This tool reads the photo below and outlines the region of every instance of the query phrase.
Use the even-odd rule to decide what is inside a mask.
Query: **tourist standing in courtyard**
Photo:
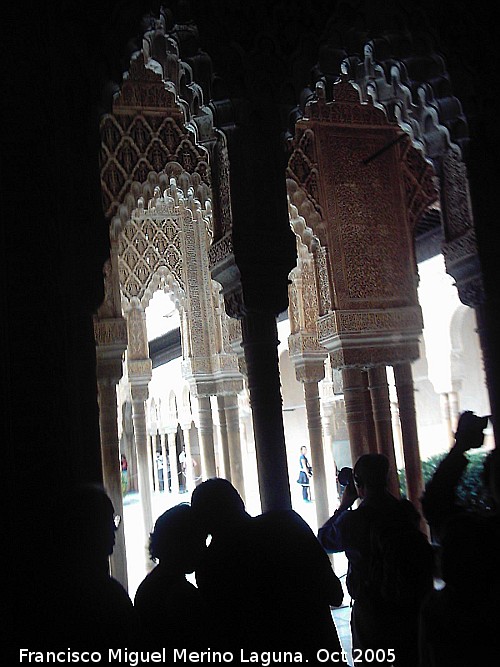
[[[305,502],[311,502],[311,498],[310,479],[313,473],[312,468],[306,455],[307,453],[307,447],[301,446],[299,462],[300,470],[297,482],[302,486],[302,497]]]

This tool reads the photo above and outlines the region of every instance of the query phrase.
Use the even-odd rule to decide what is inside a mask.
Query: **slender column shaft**
[[[141,502],[144,528],[146,539],[149,539],[149,535],[153,527],[151,492],[151,483],[148,439],[146,425],[145,401],[147,396],[147,390],[142,387],[136,388],[132,385],[132,401],[134,432],[137,453],[138,473],[139,490]]]
[[[168,457],[166,441],[166,433],[161,433],[160,436],[161,451],[163,466],[163,476],[164,492],[169,492],[168,483]]]
[[[245,494],[244,475],[242,457],[240,436],[239,413],[238,398],[236,394],[227,394],[224,403],[227,428],[228,445],[231,477],[232,483],[240,494],[243,500],[245,500]]]
[[[408,497],[420,511],[420,499],[423,492],[423,479],[419,449],[412,373],[411,364],[408,362],[394,365],[394,375],[399,407],[403,449],[404,456]]]
[[[154,488],[157,492],[160,490],[159,477],[158,461],[157,457],[156,444],[156,434],[151,434],[148,436],[149,440],[149,444],[151,455],[152,473],[153,471]]]
[[[304,382],[304,389],[307,418],[311,456],[311,461],[313,469],[313,482],[316,511],[318,526],[322,526],[330,515],[329,511],[325,465],[320,407],[320,401],[317,381]]]
[[[389,461],[389,480],[388,487],[391,493],[396,497],[400,496],[399,484],[395,454],[388,383],[386,370],[384,366],[381,366],[368,369],[369,388],[371,397],[378,452],[385,455]]]
[[[179,479],[177,462],[176,439],[176,433],[168,433],[168,455],[170,467],[171,483],[171,490],[172,494],[179,494]]]
[[[225,408],[225,397],[222,395],[218,395],[217,398],[218,410],[220,427],[221,445],[223,458],[224,474],[226,479],[232,482],[229,448],[228,443],[228,435]]]
[[[194,471],[192,453],[191,449],[190,432],[190,428],[183,427],[183,438],[185,449],[186,458],[185,459],[185,468],[184,472],[186,480],[186,490],[191,491],[195,488]]]
[[[458,422],[459,415],[460,411],[458,394],[455,390],[449,393],[450,409],[450,413],[451,423],[453,434],[456,429]],[[453,439],[454,441],[454,434]]]
[[[500,355],[498,342],[500,339],[500,327],[498,315],[498,306],[490,301],[475,308],[476,317],[485,373],[490,405],[491,419],[496,443],[500,443]]]
[[[214,445],[213,422],[211,404],[209,396],[200,396],[198,399],[199,425],[199,431],[201,443],[201,452],[202,474],[205,479],[217,476],[215,456]]]
[[[358,369],[344,369],[342,372],[347,424],[349,436],[352,461],[354,465],[360,456],[366,453],[377,451],[377,446],[371,408],[371,403],[367,387],[367,373]],[[370,405],[370,410],[368,411],[368,405]]]
[[[116,513],[122,517],[122,521],[115,535],[115,546],[110,561],[110,569],[112,576],[118,580],[126,589],[128,585],[126,549],[123,520],[123,501],[121,485],[121,474],[118,431],[116,391],[116,383],[112,381],[106,381],[98,380],[99,415],[102,462],[103,466],[103,478],[104,486],[111,500]]]
[[[336,480],[335,462],[333,452],[333,439],[332,416],[333,408],[331,404],[323,405],[322,419],[323,435],[323,447],[325,467],[325,473],[327,481],[327,486],[329,505],[330,508],[336,507],[338,503]]]
[[[248,376],[248,384],[256,449],[257,468],[262,510],[266,511],[276,509],[291,509],[291,501],[282,411],[282,401],[277,350],[278,344],[276,318],[272,312],[263,312],[251,311],[242,319],[242,336]]]
[[[454,440],[452,424],[451,419],[451,412],[450,405],[449,394],[445,392],[440,394],[440,399],[441,417],[444,428],[444,432],[446,439],[447,446],[450,447],[452,446]]]

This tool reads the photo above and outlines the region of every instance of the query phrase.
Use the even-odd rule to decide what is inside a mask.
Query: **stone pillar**
[[[153,526],[151,488],[151,466],[146,419],[146,402],[148,398],[148,386],[152,376],[152,363],[149,357],[145,312],[138,299],[132,299],[127,315],[128,346],[127,351],[127,367],[131,393],[134,434],[138,468],[138,482],[146,544]],[[150,559],[146,558],[147,568],[151,567]]]
[[[206,479],[217,476],[215,456],[214,443],[213,422],[210,396],[198,396],[199,431],[201,442],[201,461],[203,478]]]
[[[160,437],[161,451],[163,466],[164,492],[169,492],[168,483],[168,457],[166,441],[166,434],[161,432]]]
[[[459,397],[457,391],[451,391],[449,393],[450,411],[451,425],[453,433],[453,440],[454,438],[454,433],[456,429],[458,422],[460,411],[459,401]]]
[[[389,390],[385,366],[371,367],[368,371],[369,387],[371,398],[378,452],[387,456],[389,463],[389,480],[388,487],[391,493],[396,497],[400,497],[399,483],[395,455],[391,418],[391,411],[389,394]]]
[[[444,428],[444,431],[448,447],[452,447],[454,440],[454,435],[452,426],[451,415],[451,407],[449,398],[449,394],[446,392],[441,392],[440,395],[440,401],[441,417]]]
[[[401,461],[405,462],[404,461],[403,445],[402,440],[401,424],[399,412],[399,406],[397,401],[391,401],[391,410],[392,426],[393,436],[395,448]]]
[[[361,455],[371,452],[377,451],[377,445],[369,392],[367,386],[368,382],[366,372],[356,368],[347,368],[342,370],[345,407],[353,466]]]
[[[228,435],[225,408],[225,397],[222,395],[217,395],[217,399],[219,419],[220,426],[221,446],[223,458],[224,474],[226,479],[232,482],[229,450],[228,441]]]
[[[335,462],[333,452],[333,430],[332,426],[333,414],[333,405],[331,401],[323,401],[321,404],[323,433],[323,447],[325,468],[325,472],[327,483],[327,489],[329,493],[329,507],[333,508],[338,505],[338,498],[337,491]]]
[[[156,432],[148,435],[150,458],[152,469],[154,488],[157,493],[160,489],[159,478],[159,473],[157,460],[156,443]]]
[[[394,376],[398,400],[404,457],[408,498],[416,506],[419,512],[421,507],[420,502],[424,487],[419,448],[415,407],[412,371],[410,361],[394,365]]]
[[[168,433],[168,457],[170,466],[171,484],[171,493],[177,495],[179,494],[179,481],[177,460],[176,441],[176,431]],[[168,479],[165,481],[168,482]]]
[[[183,423],[181,426],[183,434],[183,439],[186,457],[185,463],[186,463],[185,471],[186,481],[186,491],[192,491],[195,487],[195,478],[193,464],[193,458],[191,449],[190,430],[191,432],[192,421],[188,424]]]
[[[250,401],[256,448],[257,468],[260,492],[262,511],[278,509],[291,509],[291,499],[282,413],[282,403],[277,348],[278,343],[276,317],[272,312],[253,311],[248,311],[242,320],[242,344],[245,353]]]
[[[127,589],[128,584],[127,566],[123,514],[123,500],[121,484],[121,471],[118,432],[118,422],[116,388],[119,377],[104,378],[101,374],[98,361],[98,393],[101,451],[103,470],[103,478],[104,486],[110,498],[116,513],[123,519],[115,535],[115,546],[110,559],[110,573]],[[121,376],[121,359],[119,363]]]
[[[330,515],[329,511],[327,487],[325,468],[319,393],[317,380],[304,381],[304,388],[305,400],[311,457],[311,462],[313,469],[313,477],[314,497],[315,501],[318,526],[322,526]]]
[[[243,500],[245,500],[245,489],[243,467],[241,447],[240,433],[238,395],[234,394],[227,394],[224,398],[224,407],[227,430],[227,435],[231,481],[240,494]]]
[[[131,390],[134,430],[138,467],[138,478],[145,537],[147,542],[153,526],[152,506],[151,497],[151,485],[148,438],[146,427],[146,419],[145,402],[148,397],[148,390],[147,386],[140,384],[135,385],[131,384]],[[146,557],[146,561],[149,565],[150,560]]]
[[[126,321],[120,317],[99,319],[95,317],[94,322],[94,332],[96,343],[96,364],[99,416],[99,423],[103,484],[110,498],[116,513],[121,516],[122,520],[115,536],[115,546],[110,559],[110,572],[126,589],[128,584],[126,552],[123,515],[123,498],[121,482],[121,470],[116,387],[122,375],[122,359],[127,343]]]
[[[498,344],[500,333],[500,327],[498,315],[499,304],[492,303],[491,299],[475,308],[477,329],[480,341],[489,399],[492,425],[494,434],[495,442],[500,444],[500,353],[498,349]],[[497,285],[495,285],[496,293],[498,292]]]

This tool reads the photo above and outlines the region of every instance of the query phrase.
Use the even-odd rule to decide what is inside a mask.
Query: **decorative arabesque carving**
[[[189,381],[193,395],[208,395],[218,393],[218,387],[221,382],[227,387],[227,380],[231,380],[235,386],[241,384],[236,355],[224,347],[224,320],[227,316],[220,309],[220,287],[211,281],[208,263],[208,251],[211,235],[211,204],[209,198],[202,202],[194,198],[193,176],[179,170],[177,178],[169,177],[169,187],[162,190],[159,184],[154,187],[153,196],[146,202],[143,196],[138,197],[137,207],[130,211],[124,206],[119,210],[125,221],[120,238],[118,262],[122,288],[122,301],[125,312],[137,301],[145,309],[157,288],[172,291],[181,316],[181,335],[183,350],[182,370],[184,378]],[[132,192],[147,192],[154,181],[163,183],[176,164],[166,166],[165,172],[142,185],[132,184]],[[185,191],[178,186],[179,181],[183,183]]]
[[[451,147],[442,159],[442,199],[443,215],[447,221],[446,236],[443,251],[447,272],[455,279],[460,299],[466,305],[474,307],[484,302],[484,292],[478,255],[466,169],[460,157],[458,149]]]
[[[323,364],[327,356],[327,350],[321,346],[318,340],[317,322],[318,316],[318,300],[313,257],[297,235],[298,265],[290,274],[289,297],[289,316],[291,332],[288,339],[288,344],[290,359],[295,369],[297,380],[301,382],[320,381],[324,376]]]
[[[199,183],[210,188],[209,158],[207,150],[196,142],[195,127],[189,127],[189,108],[185,109],[179,100],[174,83],[164,80],[162,66],[154,60],[146,60],[144,53],[140,52],[133,56],[120,93],[114,101],[112,113],[104,115],[101,121],[101,181],[105,214],[110,218],[114,215],[130,190],[132,182],[146,182],[150,172],[160,173],[168,162],[177,162],[186,173],[199,175]]]
[[[144,34],[142,51],[133,55],[120,92],[114,100],[112,113],[105,115],[101,123],[101,178],[105,213],[111,219],[110,232],[120,257],[114,268],[113,289],[117,295],[121,284],[122,304],[126,310],[129,300],[136,296],[145,308],[155,289],[167,289],[173,292],[176,301],[183,304],[184,295],[189,291],[188,308],[195,312],[200,301],[200,286],[186,283],[184,264],[194,262],[204,264],[199,270],[206,272],[208,267],[206,241],[213,238],[213,219],[217,220],[217,230],[230,228],[229,164],[225,135],[214,130],[211,110],[204,105],[202,88],[193,81],[191,67],[180,59],[176,36],[167,34],[162,19],[151,23],[152,28]],[[205,324],[183,335],[185,357],[191,359],[207,355],[209,323],[213,320],[213,316],[203,318]],[[141,219],[141,211],[132,216],[133,209],[142,207],[138,199],[155,209],[156,218]],[[211,187],[211,177],[216,179],[218,188],[214,198]],[[201,237],[195,239],[194,229],[198,225]],[[199,285],[206,285],[210,282],[207,274]],[[216,213],[212,215],[212,200],[216,205]],[[211,161],[215,167],[212,173],[208,165]],[[173,211],[179,203],[182,210]]]
[[[394,61],[390,67],[385,67],[375,61],[375,44],[370,42],[365,45],[364,60],[353,58],[346,60],[343,66],[348,75],[359,87],[364,100],[372,98],[375,104],[385,109],[389,119],[395,119],[400,127],[408,134],[414,146],[420,148],[432,162],[439,180],[439,184],[444,236],[443,251],[447,272],[455,279],[459,297],[464,304],[474,307],[484,302],[484,292],[469,194],[469,184],[460,146],[455,143],[445,122],[452,118],[458,137],[467,136],[467,123],[459,100],[453,96],[444,61],[439,55],[433,54],[434,77],[449,88],[445,98],[438,98],[434,92],[431,83],[422,83],[416,91],[415,102],[410,87],[411,82],[404,62]],[[441,122],[441,114],[446,120]]]
[[[413,228],[422,213],[437,198],[432,169],[394,122],[389,122],[384,109],[361,101],[358,87],[343,79],[334,86],[334,101],[327,103],[324,98],[324,90],[319,86],[317,102],[307,104],[305,118],[297,123],[294,147],[288,166],[289,198],[296,208],[298,218],[312,210],[313,215],[298,223],[297,228],[314,254],[319,311],[318,332],[319,342],[330,351],[333,365],[337,367],[366,366],[410,360],[418,357],[418,339],[422,326],[421,314],[416,293],[417,275],[413,243]],[[322,181],[317,190],[319,202],[311,191],[309,178],[313,170],[322,175]],[[308,170],[297,173],[297,155],[304,155],[307,148]]]

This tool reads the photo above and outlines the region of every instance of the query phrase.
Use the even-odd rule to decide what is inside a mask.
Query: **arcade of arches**
[[[17,488],[103,480],[118,512],[122,511],[120,452],[126,447],[140,495],[146,535],[152,527],[151,495],[157,480],[150,447],[162,457],[164,471],[176,469],[183,445],[200,479],[223,473],[244,495],[258,486],[261,509],[291,507],[295,471],[287,461],[306,440],[312,460],[318,523],[331,511],[332,456],[347,462],[370,450],[384,452],[390,460],[395,493],[397,465],[405,467],[409,497],[418,504],[422,486],[420,435],[433,423],[422,395],[430,384],[441,408],[436,422],[447,440],[459,408],[491,409],[493,433],[498,424],[497,263],[492,225],[498,189],[482,152],[498,160],[498,136],[489,66],[487,35],[481,32],[483,57],[478,50],[480,10],[448,32],[451,2],[425,3],[321,2],[308,11],[298,3],[250,3],[244,8],[225,2],[173,2],[161,7],[109,2],[111,12],[60,14],[37,7],[24,41],[25,61],[44,63],[35,81],[32,68],[6,58],[14,113],[4,139],[6,163],[5,263],[9,279],[7,302],[11,443],[22,443]],[[449,366],[441,366],[427,337],[438,317],[425,310],[444,275],[424,285],[425,265],[441,256],[457,302],[438,335],[448,337]],[[148,342],[147,311],[157,290],[169,295],[176,326],[167,334]],[[157,388],[153,368],[176,349],[182,386],[177,394]],[[124,532],[120,530],[111,568],[126,583]],[[289,411],[299,406],[305,418],[300,431],[291,436]],[[250,451],[256,475],[247,475]],[[418,302],[424,288],[432,295]]]

